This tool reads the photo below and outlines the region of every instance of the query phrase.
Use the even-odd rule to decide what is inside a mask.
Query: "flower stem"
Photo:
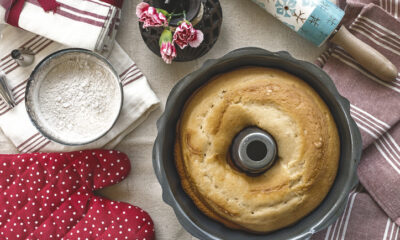
[[[180,16],[185,15],[181,13],[175,14],[174,14],[173,13],[169,15],[172,17]]]

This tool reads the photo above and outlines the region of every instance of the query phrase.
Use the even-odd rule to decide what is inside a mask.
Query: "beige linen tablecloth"
[[[179,224],[172,209],[161,200],[161,188],[153,171],[152,162],[152,152],[153,142],[157,133],[155,123],[163,110],[170,90],[182,77],[200,67],[205,60],[211,58],[217,58],[237,48],[252,46],[264,48],[271,51],[287,51],[297,58],[313,62],[322,52],[324,48],[318,48],[309,43],[261,9],[249,0],[220,0],[222,5],[224,19],[221,34],[216,44],[210,52],[203,57],[195,61],[184,63],[175,63],[167,65],[147,48],[141,38],[135,13],[135,8],[139,0],[126,0],[123,7],[122,20],[117,38],[118,41],[146,76],[150,84],[161,101],[161,108],[153,112],[146,121],[129,135],[118,145],[117,149],[127,153],[131,159],[132,171],[128,178],[121,183],[104,190],[99,193],[114,200],[125,201],[139,206],[148,211],[154,220],[157,239],[175,240],[186,239],[192,239],[191,235],[186,232]],[[15,148],[0,132],[0,153],[17,153]]]

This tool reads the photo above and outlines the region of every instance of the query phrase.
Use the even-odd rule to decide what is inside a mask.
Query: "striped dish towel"
[[[48,152],[71,151],[84,149],[103,148],[112,148],[143,121],[148,115],[153,110],[158,106],[159,100],[148,84],[147,80],[133,61],[128,56],[116,42],[110,56],[108,58],[120,76],[121,81],[123,85],[124,97],[123,107],[119,118],[114,126],[107,135],[96,141],[85,146],[75,147],[61,145],[47,139],[38,132],[31,122],[26,112],[24,100],[27,80],[33,69],[38,62],[51,53],[64,48],[65,46],[45,38],[11,26],[4,29],[0,47],[0,69],[6,73],[9,86],[17,103],[16,107],[11,110],[1,98],[0,103],[0,127],[4,134],[10,139],[20,152],[35,152],[39,151]],[[24,46],[35,53],[35,61],[32,65],[23,68],[18,66],[10,55],[11,50]]]
[[[26,0],[20,15],[18,23],[19,27],[26,30],[63,44],[67,46],[84,48],[96,51],[104,55],[108,55],[111,48],[114,42],[120,19],[120,8],[99,0],[57,0],[59,6],[55,12],[45,12],[39,4],[37,0]],[[0,21],[4,23],[5,11],[0,6]],[[12,0],[1,0],[0,5],[2,6]]]
[[[344,214],[333,224],[325,230],[314,235],[312,239],[360,239],[364,240],[371,239],[396,240],[400,239],[400,101],[400,76],[392,83],[384,82],[375,77],[363,68],[339,46],[332,46],[316,61],[332,78],[341,94],[351,101],[351,114],[361,131],[363,142],[363,155],[358,170],[358,174],[362,187],[356,190],[350,195]],[[388,58],[400,69],[400,22],[397,18],[400,11],[400,5],[398,0],[361,0],[349,1],[341,0],[339,5],[346,11],[343,23],[357,37],[374,47]]]

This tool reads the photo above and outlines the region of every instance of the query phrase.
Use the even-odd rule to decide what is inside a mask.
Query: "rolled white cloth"
[[[71,0],[57,0],[59,7],[54,11],[45,12],[37,0],[26,0],[19,17],[18,24],[20,28],[45,37],[49,39],[71,47],[75,47],[84,48],[98,52],[104,55],[108,55],[113,45],[118,27],[120,19],[121,12],[119,8],[110,4],[97,0],[87,0],[83,1]],[[0,19],[4,24],[6,12],[5,4],[1,4],[0,11]],[[9,0],[0,0],[3,1],[11,1]]]

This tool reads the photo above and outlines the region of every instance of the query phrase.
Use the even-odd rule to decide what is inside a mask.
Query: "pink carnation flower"
[[[161,35],[160,38],[160,53],[162,57],[162,58],[167,64],[171,64],[173,59],[177,57],[176,49],[172,41],[172,33],[169,29],[165,29]]]
[[[172,42],[163,42],[161,46],[160,51],[162,58],[167,64],[171,64],[173,59],[177,56],[176,51],[176,49]]]
[[[142,2],[138,4],[136,8],[136,14],[139,19],[141,19],[147,11],[150,6],[149,4],[145,2]]]
[[[158,13],[156,8],[152,7],[147,3],[143,2],[142,2],[137,5],[136,10],[136,14],[139,19],[139,21],[144,23],[142,28],[153,27],[168,26],[168,22],[166,17],[163,13],[159,12]]]
[[[194,48],[197,48],[202,42],[204,38],[202,31],[194,29],[194,28],[192,24],[185,21],[183,21],[176,29],[173,38],[174,43],[175,43],[182,49],[183,49],[188,45],[189,45]]]

